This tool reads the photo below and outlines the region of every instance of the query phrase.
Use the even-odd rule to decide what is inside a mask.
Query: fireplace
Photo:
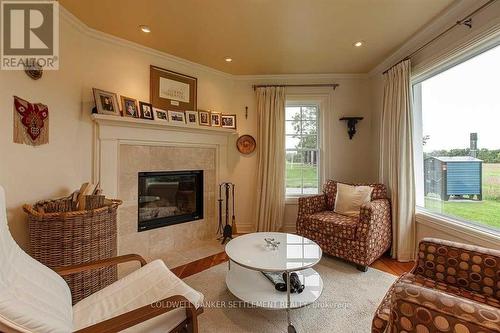
[[[197,220],[203,219],[203,170],[195,171],[150,172],[140,172],[138,177],[139,181],[138,188],[138,232],[142,231]]]

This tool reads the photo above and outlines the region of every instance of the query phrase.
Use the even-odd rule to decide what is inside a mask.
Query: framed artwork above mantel
[[[150,100],[153,107],[165,110],[180,110],[184,111],[189,110],[197,110],[197,78],[186,75],[151,65],[150,68]]]

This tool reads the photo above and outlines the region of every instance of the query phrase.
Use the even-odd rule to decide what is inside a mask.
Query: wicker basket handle
[[[24,204],[22,208],[25,213],[32,216],[63,216],[80,215],[95,211],[97,210],[106,209],[110,210],[115,209],[124,202],[118,199],[106,199],[106,205],[100,208],[95,209],[91,210],[81,210],[62,212],[54,212],[48,213],[39,211],[34,209],[34,205]]]
[[[34,210],[32,205],[26,204],[25,203],[22,207],[23,210],[26,214],[31,215],[37,215],[38,213],[38,212]]]

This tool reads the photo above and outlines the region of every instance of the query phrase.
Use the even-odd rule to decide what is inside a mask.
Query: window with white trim
[[[488,229],[496,233],[500,231],[500,102],[498,89],[500,82],[500,46],[496,46],[433,76],[414,84],[415,136],[415,162],[417,193],[417,205],[426,210],[459,222],[471,223]]]
[[[287,103],[286,110],[285,142],[286,146],[286,196],[289,197],[315,194],[319,194],[320,180],[319,163],[320,159],[319,140],[319,105],[295,102],[293,103]]]

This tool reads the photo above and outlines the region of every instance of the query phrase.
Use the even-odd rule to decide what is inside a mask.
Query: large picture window
[[[414,85],[416,137],[416,160],[418,204],[428,210],[455,219],[480,225],[495,231],[500,231],[500,98],[499,100],[500,47],[498,46]]]
[[[319,105],[286,104],[286,127],[285,131],[286,137],[286,196],[295,196],[311,194],[317,194],[319,190],[319,132]]]

